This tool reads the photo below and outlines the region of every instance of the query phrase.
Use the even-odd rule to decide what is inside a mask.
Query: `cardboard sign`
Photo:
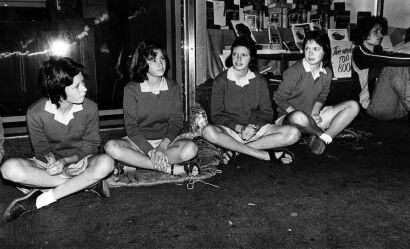
[[[339,78],[347,78],[351,77],[352,54],[353,48],[353,43],[350,41],[335,41],[331,42],[331,59],[334,76],[334,77]]]

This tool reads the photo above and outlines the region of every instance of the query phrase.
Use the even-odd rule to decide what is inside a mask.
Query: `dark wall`
[[[139,42],[148,39],[159,41],[166,49],[166,2],[162,0],[108,0],[107,7],[110,18],[108,22],[95,26],[95,52],[97,72],[98,90],[98,99],[99,109],[111,109],[122,108],[123,87],[129,80],[129,71],[128,67],[132,56]]]
[[[95,70],[93,33],[92,29],[88,31],[89,35],[80,40],[74,38],[83,31],[86,24],[83,19],[75,19],[54,20],[44,21],[20,22],[11,23],[7,22],[0,22],[0,65],[0,115],[5,116],[24,115],[28,106],[35,101],[41,96],[41,89],[38,78],[39,69],[42,62],[48,58],[49,53],[41,53],[48,49],[51,42],[59,37],[64,37],[73,42],[69,56],[83,64],[86,68],[87,78],[88,96],[96,101],[97,97],[97,90],[95,74]]]

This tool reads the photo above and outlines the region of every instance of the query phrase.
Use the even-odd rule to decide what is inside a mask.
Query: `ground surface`
[[[227,166],[220,167],[222,173],[206,181],[219,187],[218,188],[197,181],[193,190],[188,190],[185,185],[170,184],[147,187],[112,189],[112,199],[102,199],[91,193],[79,193],[40,210],[23,216],[13,222],[0,224],[0,248],[373,248],[410,248],[410,180],[410,129],[407,125],[407,119],[390,122],[375,121],[362,116],[352,126],[375,134],[375,136],[359,143],[337,142],[328,147],[325,156],[315,157],[306,150],[306,145],[299,144],[292,147],[299,160],[291,167],[277,165],[240,155]],[[0,211],[13,199],[20,196],[20,191],[3,183],[0,187]]]

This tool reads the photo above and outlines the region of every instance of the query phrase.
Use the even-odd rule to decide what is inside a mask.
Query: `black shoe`
[[[105,180],[101,180],[96,184],[92,186],[85,191],[90,192],[97,194],[101,197],[106,198],[112,197],[110,195],[110,190],[108,185],[106,181]]]
[[[24,214],[37,209],[36,205],[36,201],[37,197],[43,193],[40,189],[36,189],[31,191],[31,192],[24,196],[16,199],[12,201],[5,211],[4,215],[3,216],[3,222],[8,222],[14,220],[23,214]]]
[[[310,148],[311,152],[317,155],[322,155],[326,147],[326,145],[324,141],[314,135],[310,135],[308,139],[308,147]]]

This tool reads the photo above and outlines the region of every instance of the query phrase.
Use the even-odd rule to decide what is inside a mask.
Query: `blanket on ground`
[[[222,150],[218,148],[201,137],[194,137],[193,140],[198,146],[198,152],[196,157],[191,161],[196,162],[200,169],[200,174],[196,176],[183,175],[175,176],[156,171],[141,169],[137,169],[124,165],[123,171],[116,169],[112,175],[106,180],[111,188],[121,187],[129,187],[148,186],[167,183],[181,183],[187,181],[195,181],[207,179],[217,174],[218,170],[216,166],[220,163],[222,156]]]

